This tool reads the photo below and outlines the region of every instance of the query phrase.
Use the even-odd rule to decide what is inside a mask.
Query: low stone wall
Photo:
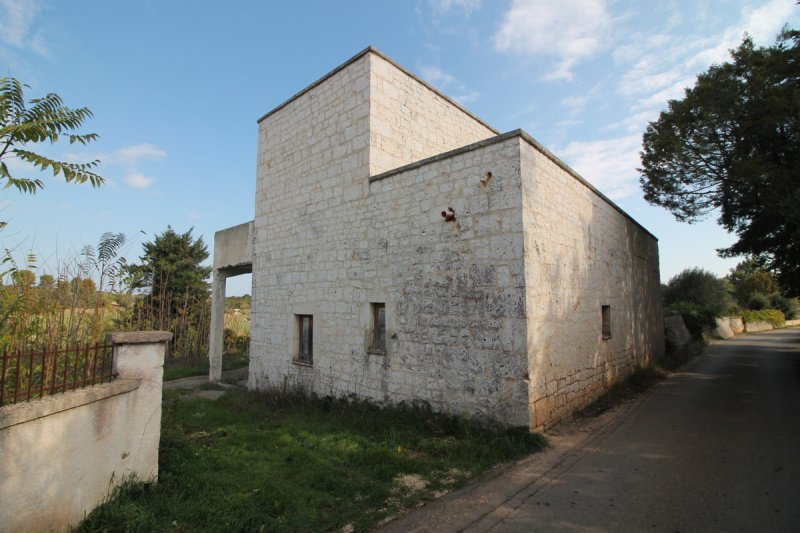
[[[728,321],[730,327],[733,333],[737,335],[745,332],[745,327],[744,322],[741,316],[728,316],[730,317],[725,317]]]
[[[0,532],[35,532],[64,531],[76,525],[104,499],[115,486],[132,476],[142,480],[155,480],[158,474],[158,448],[160,437],[162,383],[165,342],[173,335],[168,332],[111,333],[107,339],[114,344],[114,372],[119,375],[114,381],[101,385],[0,408]]]
[[[722,339],[726,339],[734,337],[735,335],[730,323],[730,317],[715,317],[716,326],[712,334],[717,337]]]
[[[667,310],[664,314],[665,341],[669,347],[674,350],[680,350],[689,344],[691,337],[679,312],[671,310]]]
[[[793,327],[800,326],[800,319],[795,319],[793,320],[786,320],[785,325],[787,327]]]
[[[775,329],[771,323],[763,321],[756,321],[752,322],[745,322],[745,332],[751,333],[752,332],[757,332],[766,331],[770,330]]]

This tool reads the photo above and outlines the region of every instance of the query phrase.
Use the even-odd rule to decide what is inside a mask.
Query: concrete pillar
[[[212,285],[212,302],[210,332],[209,347],[209,382],[215,383],[220,381],[222,372],[222,363],[224,332],[224,315],[226,284],[226,276],[220,270],[216,269],[213,274]]]
[[[125,423],[133,427],[143,428],[137,434],[137,446],[128,461],[128,475],[134,474],[142,481],[156,480],[158,473],[158,452],[160,439],[163,368],[167,344],[174,335],[167,331],[136,331],[134,332],[115,332],[106,334],[106,342],[114,345],[114,353],[112,367],[117,380],[135,380],[139,382],[135,414]]]

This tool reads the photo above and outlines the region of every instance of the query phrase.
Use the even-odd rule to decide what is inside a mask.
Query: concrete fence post
[[[131,469],[142,481],[156,480],[158,473],[158,453],[161,424],[161,411],[163,376],[163,368],[167,342],[172,339],[173,333],[164,331],[112,332],[106,335],[106,342],[113,344],[113,371],[119,380],[138,380],[141,392],[139,396],[147,401],[139,403],[133,417],[145,419],[138,421],[129,421],[129,423],[141,423],[145,430],[141,435],[139,449],[146,452],[135,456]]]
[[[141,481],[156,481],[158,474],[158,451],[160,435],[163,366],[167,342],[173,337],[169,331],[111,333],[106,336],[106,342],[113,345],[113,371],[118,377],[110,381],[12,405],[0,406],[0,533],[34,533],[66,530],[79,524],[81,520],[106,498],[110,491],[126,479],[135,478]]]

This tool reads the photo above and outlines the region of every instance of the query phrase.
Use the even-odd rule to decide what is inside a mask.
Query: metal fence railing
[[[5,353],[0,354],[0,406],[22,402],[111,381],[115,377],[112,372],[113,345],[96,344],[49,351]]]

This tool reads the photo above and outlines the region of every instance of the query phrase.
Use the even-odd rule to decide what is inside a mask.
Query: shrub
[[[766,309],[770,307],[770,300],[767,296],[762,293],[754,292],[750,296],[747,302],[747,308],[750,310],[761,310]]]
[[[785,316],[780,310],[774,309],[764,309],[762,310],[747,310],[743,312],[743,318],[746,323],[763,322],[770,323],[774,327],[779,328],[785,326]]]
[[[787,298],[779,293],[775,293],[770,296],[770,303],[769,307],[773,309],[777,309],[784,313],[786,319],[795,319],[800,311],[800,301],[796,298]]]
[[[685,270],[670,279],[664,287],[664,303],[669,306],[681,303],[691,303],[698,307],[704,312],[710,313],[712,317],[725,315],[736,303],[727,290],[724,282],[713,274],[702,269],[695,268]]]

